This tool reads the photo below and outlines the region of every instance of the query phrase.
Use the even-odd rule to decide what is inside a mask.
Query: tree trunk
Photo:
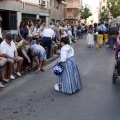
[[[85,25],[87,23],[87,19],[85,19]]]

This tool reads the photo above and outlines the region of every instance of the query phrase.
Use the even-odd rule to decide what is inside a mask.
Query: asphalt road
[[[70,95],[65,94],[55,91],[53,87],[56,81],[56,76],[52,72],[52,67],[56,62],[57,60],[53,62],[45,67],[46,72],[40,72],[38,75],[32,72],[22,77],[17,79],[6,85],[6,87],[0,91],[0,120],[120,120],[120,80],[117,80],[116,86],[112,84],[112,76],[115,59],[114,61],[114,50],[104,47],[100,50],[97,50],[95,47],[91,48],[87,48],[85,38],[77,42],[74,46],[75,54],[79,67],[82,77],[83,86],[81,90],[74,94]]]

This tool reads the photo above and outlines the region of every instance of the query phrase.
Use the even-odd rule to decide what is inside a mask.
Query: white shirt
[[[68,45],[63,46],[61,49],[60,56],[60,60],[61,62],[65,62],[67,58],[69,58],[73,56],[74,56],[74,51],[72,47],[69,46],[71,45],[66,44]]]
[[[68,35],[71,36],[72,36],[72,34],[71,30],[68,30]]]
[[[98,26],[97,30],[100,31],[98,30],[106,31],[106,29],[105,25],[101,24],[103,25]]]
[[[12,41],[11,40],[11,45],[10,45],[7,43],[6,43],[5,39],[1,44],[1,48],[0,49],[1,49],[1,53],[4,54],[6,54],[10,56],[10,57],[14,57],[14,52],[16,51],[16,47],[14,42]]]
[[[51,40],[54,36],[55,38],[55,33],[54,32],[51,28],[48,28],[44,29],[41,35],[43,36],[41,37],[51,37]]]
[[[36,35],[36,38],[39,38],[40,30],[40,28],[36,28],[36,26],[33,31],[33,34]]]

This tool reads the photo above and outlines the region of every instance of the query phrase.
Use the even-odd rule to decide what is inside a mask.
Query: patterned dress
[[[58,75],[57,83],[59,90],[60,91],[64,93],[71,94],[75,93],[76,91],[81,89],[82,85],[81,78],[78,67],[78,65],[77,65],[75,57],[72,55],[71,56],[73,48],[70,47],[70,49],[62,50],[62,51],[66,52],[66,56],[67,56],[65,61],[63,62],[61,62],[64,67],[64,69],[61,75]],[[65,55],[64,58],[65,60]]]

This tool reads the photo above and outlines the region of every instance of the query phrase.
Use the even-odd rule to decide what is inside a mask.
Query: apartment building
[[[105,9],[107,9],[107,0],[99,0],[100,4],[99,5],[99,13]],[[112,25],[113,18],[109,12],[109,17],[108,15],[109,19],[109,23],[111,23]],[[118,17],[117,19],[116,17],[116,22],[119,23],[120,23],[120,17]]]
[[[68,23],[73,24],[71,23],[75,24],[78,23],[78,22],[80,19],[79,9],[82,4],[82,0],[68,0],[68,3],[65,7],[65,13],[64,17],[66,21],[67,19]]]
[[[0,0],[0,13],[2,17],[3,21],[2,22],[3,31],[5,32],[9,31],[12,33],[18,32],[17,31],[17,29],[22,19],[26,21],[30,19],[34,22],[37,20],[35,19],[41,18],[42,22],[45,22],[45,20],[48,24],[52,21],[50,20],[58,21],[63,20],[64,16],[64,4],[62,4],[60,0]]]
[[[49,3],[50,7],[49,5],[50,14],[49,17],[49,21],[51,21],[55,22],[64,20],[64,9],[66,2],[65,5],[62,1],[61,3],[62,0],[50,0],[50,5]],[[65,1],[66,0],[64,0],[64,1]]]

